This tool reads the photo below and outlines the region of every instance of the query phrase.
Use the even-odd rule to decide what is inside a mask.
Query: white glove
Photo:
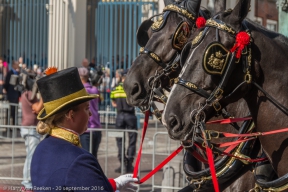
[[[137,190],[139,188],[136,186],[131,184],[131,182],[137,182],[138,180],[138,178],[132,178],[133,176],[133,174],[125,174],[127,175],[122,175],[118,177],[115,179],[114,179],[116,183],[117,190],[119,190],[121,192],[131,191],[133,192]]]

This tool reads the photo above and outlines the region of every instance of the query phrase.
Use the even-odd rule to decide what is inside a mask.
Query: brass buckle
[[[217,112],[221,110],[222,107],[221,106],[219,102],[217,101],[216,101],[212,103],[213,107],[215,110],[216,112],[217,110]],[[216,102],[218,105],[218,109],[216,104]]]
[[[178,62],[175,62],[172,66],[172,71],[175,71],[178,67],[178,65],[179,67]]]
[[[214,96],[217,98],[215,99],[219,99],[223,96],[221,95],[225,92],[221,89],[219,88],[215,91]]]
[[[211,135],[209,130],[204,131],[206,132],[206,136],[207,136],[206,140],[211,140]]]
[[[213,137],[213,138],[217,138],[215,139],[219,138],[220,134],[218,131],[208,130],[206,130],[206,131],[210,138],[212,138],[211,134],[212,133],[217,133],[217,136]]]
[[[179,78],[178,77],[174,79],[174,84],[177,84],[179,82]]]
[[[168,98],[164,95],[163,95],[159,98],[163,101],[162,102],[166,104],[165,99]]]
[[[202,142],[202,147],[206,148],[207,147],[205,143],[206,142]],[[213,144],[209,144],[211,145],[211,151],[214,147],[214,145]],[[206,140],[208,140],[207,138]],[[210,137],[210,139],[211,139],[211,138]],[[213,153],[214,155],[214,152]]]
[[[139,52],[140,54],[143,53],[144,49],[144,47],[140,47]]]
[[[171,86],[173,86],[174,82],[174,79],[170,79],[169,84]]]
[[[244,79],[246,82],[246,83],[250,84],[252,81],[252,76],[249,72],[245,74]]]
[[[200,189],[202,184],[204,183],[206,179],[204,178],[202,178],[198,180],[196,179],[191,179],[190,184],[194,184],[195,186],[198,185],[196,189]]]

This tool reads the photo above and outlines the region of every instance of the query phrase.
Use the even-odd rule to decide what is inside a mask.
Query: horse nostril
[[[168,126],[169,126],[173,133],[176,133],[182,130],[180,130],[181,125],[180,127],[180,122],[174,114],[172,117],[171,115],[169,119]]]
[[[178,123],[176,118],[174,117],[172,117],[170,121],[170,127],[172,128],[176,126],[177,124]]]
[[[132,89],[131,94],[132,95],[133,95],[137,94],[140,90],[140,86],[136,83],[135,83]]]

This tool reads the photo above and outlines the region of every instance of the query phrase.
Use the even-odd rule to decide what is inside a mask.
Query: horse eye
[[[169,40],[173,38],[173,34],[168,38]]]

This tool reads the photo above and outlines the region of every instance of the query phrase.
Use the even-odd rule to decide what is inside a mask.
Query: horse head
[[[145,49],[140,50],[141,55],[137,57],[132,66],[125,82],[124,87],[127,93],[129,104],[140,106],[145,103],[147,96],[151,90],[153,84],[151,84],[155,78],[155,71],[160,73],[167,70],[167,66],[173,66],[174,63],[178,64],[177,55],[181,50],[181,62],[182,62],[189,58],[191,44],[186,44],[184,48],[183,45],[186,41],[187,38],[189,43],[192,35],[196,30],[193,26],[195,21],[191,21],[184,17],[179,12],[165,9],[164,13],[162,13],[160,18],[155,22],[150,19],[143,22],[138,30],[137,35],[138,44]],[[174,79],[179,73],[181,69],[181,66],[175,70],[167,75],[161,77],[160,81],[161,87],[170,86],[170,80]],[[248,111],[246,105],[242,109],[241,103],[239,106],[235,105],[239,116],[241,116],[240,113],[247,115]],[[185,172],[193,179],[197,178],[187,166]],[[216,1],[221,3],[222,7],[218,5],[215,9],[216,13],[226,5],[222,3],[224,2]],[[190,30],[190,37],[186,30],[187,28],[187,22]],[[190,159],[188,158],[184,165],[191,164]],[[178,35],[176,34],[188,34],[185,36],[180,36],[179,40],[177,39]],[[177,135],[173,135],[172,138],[177,139]],[[231,132],[236,131],[232,127]],[[185,40],[182,44],[181,38]],[[188,68],[185,64],[185,68],[183,71]],[[197,8],[199,4],[194,4]],[[168,134],[172,135],[170,130]],[[202,173],[196,176],[200,177]],[[186,103],[188,107],[190,103]],[[202,31],[201,29],[197,34]],[[224,188],[225,185],[221,186]]]
[[[229,103],[235,102],[244,97],[249,89],[249,83],[242,83],[250,80],[251,64],[251,47],[245,45],[242,51],[242,56],[238,58],[237,52],[240,48],[238,46],[236,51],[232,53],[230,50],[235,44],[235,40],[237,33],[245,29],[242,23],[248,12],[250,7],[250,0],[241,0],[233,10],[228,10],[220,13],[214,17],[206,21],[205,27],[196,31],[193,35],[193,39],[189,55],[184,64],[179,77],[174,80],[175,85],[173,87],[163,114],[163,119],[166,126],[171,137],[178,140],[185,140],[194,132],[190,129],[197,121],[205,121],[216,115]],[[249,39],[249,32],[243,35]],[[233,89],[240,85],[236,90]]]
[[[185,0],[177,3],[167,0],[165,3],[165,7],[162,13],[147,20],[142,23],[137,32],[137,42],[141,47],[139,56],[134,61],[124,83],[124,88],[127,94],[127,100],[130,105],[139,106],[147,105],[149,95],[153,86],[156,87],[160,85],[165,88],[169,87],[170,79],[177,77],[180,71],[179,65],[177,61],[179,58],[180,53],[185,44],[187,43],[188,39],[195,29],[194,25],[200,9],[201,0]],[[202,15],[206,14],[202,10]],[[155,21],[152,20],[156,18],[159,18]],[[179,71],[176,74],[175,71]]]
[[[221,109],[242,98],[246,101],[256,127],[256,131],[262,132],[266,132],[287,127],[288,103],[287,96],[288,90],[287,83],[288,79],[287,75],[288,69],[288,39],[282,35],[268,30],[248,20],[244,20],[249,11],[250,5],[250,0],[240,0],[233,10],[228,10],[219,14],[207,21],[204,28],[194,33],[193,36],[192,46],[189,56],[186,60],[178,78],[176,79],[162,116],[163,123],[167,128],[171,138],[178,140],[185,141],[189,138],[192,142],[195,137],[195,130],[199,130],[198,127],[220,111]],[[260,142],[269,160],[279,176],[285,175],[288,171],[288,169],[285,163],[288,156],[287,144],[288,132],[285,133],[259,137]],[[277,155],[275,151],[281,151]]]

